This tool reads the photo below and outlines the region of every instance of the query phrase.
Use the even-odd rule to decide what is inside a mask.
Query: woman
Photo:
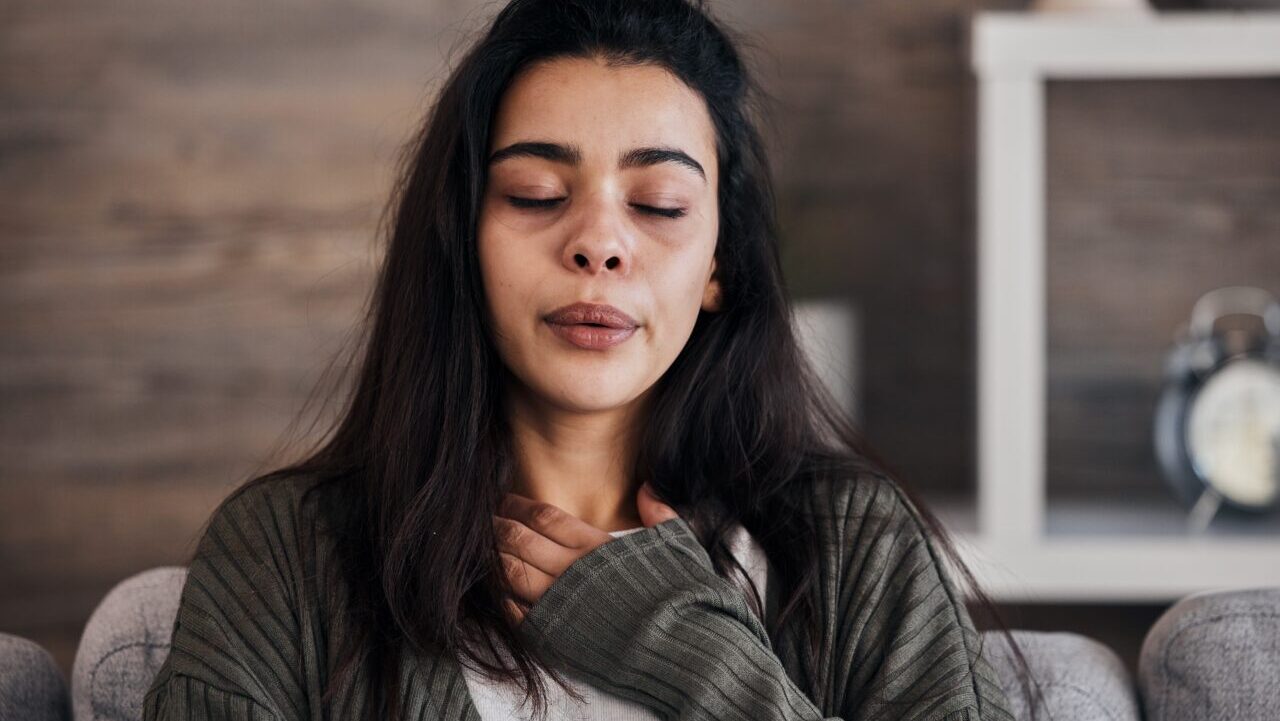
[[[793,334],[780,268],[768,163],[751,115],[755,92],[731,42],[702,9],[681,0],[512,0],[452,74],[407,156],[353,391],[335,429],[304,461],[251,480],[218,507],[190,565],[169,655],[145,699],[145,719],[524,718],[529,711],[552,718],[675,719],[1010,719],[1009,707],[941,555],[953,553],[936,521],[876,462],[804,363]]]

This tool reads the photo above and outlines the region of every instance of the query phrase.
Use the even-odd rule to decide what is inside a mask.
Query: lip
[[[550,329],[563,339],[578,347],[591,350],[602,350],[618,345],[632,336],[639,325],[633,318],[615,307],[605,304],[575,303],[557,309],[543,318]]]
[[[580,302],[564,306],[549,313],[545,318],[550,323],[567,325],[584,324],[600,325],[615,329],[635,328],[639,324],[631,317],[614,306],[603,304],[593,304]]]

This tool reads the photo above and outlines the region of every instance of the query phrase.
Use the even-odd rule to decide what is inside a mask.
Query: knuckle
[[[524,527],[517,523],[511,523],[507,525],[505,539],[508,544],[513,545],[518,545],[524,541],[526,535],[526,531]]]
[[[507,544],[512,544],[518,539],[520,532],[520,525],[510,519],[498,517],[495,521],[495,533],[500,543]]]
[[[500,559],[505,571],[509,575],[514,575],[519,569],[519,561],[514,557],[504,552],[500,552]]]
[[[532,513],[532,520],[540,527],[546,527],[555,523],[558,519],[561,511],[553,505],[544,504],[535,508]]]

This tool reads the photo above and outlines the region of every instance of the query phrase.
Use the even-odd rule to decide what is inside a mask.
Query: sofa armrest
[[[1167,610],[1149,630],[1142,647],[1139,663],[1139,685],[1148,721],[1273,721],[1280,718],[1280,587],[1196,593],[1180,600]]]

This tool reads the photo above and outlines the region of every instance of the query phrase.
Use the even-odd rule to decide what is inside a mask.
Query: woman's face
[[[488,177],[478,225],[478,253],[499,353],[514,377],[543,401],[565,410],[584,412],[619,408],[639,398],[670,366],[690,336],[700,309],[716,310],[720,289],[713,275],[718,222],[717,167],[713,126],[702,98],[665,69],[649,65],[611,68],[594,59],[559,58],[531,66],[513,80],[498,107],[489,155]],[[552,312],[575,303],[612,305],[636,323],[632,331],[555,324],[547,319]],[[588,316],[561,320],[601,321]]]

